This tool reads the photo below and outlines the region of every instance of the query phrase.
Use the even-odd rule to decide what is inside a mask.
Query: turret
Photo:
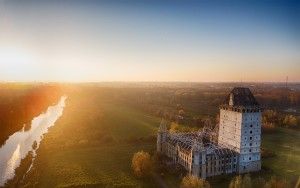
[[[157,137],[157,152],[164,153],[164,145],[166,142],[168,132],[166,124],[168,123],[164,120],[162,120],[160,124],[160,126],[158,130]]]
[[[200,142],[196,140],[192,141],[194,142],[192,146],[192,153],[193,159],[192,163],[193,163],[191,171],[191,175],[198,177],[200,176],[200,172],[202,164],[202,153],[204,150],[202,141],[200,141]]]

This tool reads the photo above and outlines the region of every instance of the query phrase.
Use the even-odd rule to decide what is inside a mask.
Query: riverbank
[[[5,144],[0,147],[0,186],[3,186],[8,180],[12,179],[15,175],[16,169],[21,165],[21,160],[26,159],[28,154],[32,158],[32,162],[34,161],[36,154],[36,150],[39,148],[40,142],[43,138],[43,136],[47,133],[49,128],[54,125],[58,118],[62,115],[65,104],[66,97],[64,95],[55,106],[49,106],[45,113],[43,113],[36,117],[32,120],[28,130],[22,129],[22,131],[19,131],[10,136],[6,141]],[[19,168],[23,171],[24,165]]]
[[[10,135],[22,129],[25,124],[25,129],[29,129],[32,118],[38,115],[43,112],[51,105],[57,102],[63,93],[62,89],[59,85],[55,84],[39,84],[5,83],[0,83],[0,123],[1,127],[0,136],[0,146],[3,145]]]
[[[153,187],[155,183],[150,180],[141,180],[134,177],[131,171],[131,160],[132,156],[136,151],[143,150],[152,153],[155,149],[155,134],[161,119],[149,116],[114,100],[110,93],[103,91],[96,94],[87,90],[75,91],[68,94],[68,98],[64,114],[57,122],[56,126],[50,128],[42,141],[33,166],[22,182],[22,185],[42,187],[54,187],[59,186],[64,187],[81,186],[96,187],[100,185],[123,186],[135,187],[140,186],[147,187]]]

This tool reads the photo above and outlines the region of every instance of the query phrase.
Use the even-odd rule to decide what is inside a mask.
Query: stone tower
[[[257,171],[261,169],[261,156],[260,152],[261,138],[261,109],[255,98],[251,92],[249,88],[236,87],[232,90],[226,99],[224,103],[220,107],[220,121],[218,139],[218,144],[223,146],[228,147],[239,153],[238,163],[237,170],[238,173],[244,173],[253,171]]]
[[[165,149],[164,145],[166,142],[168,132],[166,124],[166,121],[164,120],[162,120],[160,124],[160,125],[157,136],[157,152],[163,153],[164,151],[164,147]]]

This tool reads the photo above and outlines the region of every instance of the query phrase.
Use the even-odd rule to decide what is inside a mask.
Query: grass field
[[[67,101],[63,116],[49,132],[41,143],[36,160],[32,169],[24,180],[24,186],[51,187],[101,187],[105,186],[114,187],[156,187],[155,183],[150,179],[138,179],[133,176],[131,169],[131,159],[134,153],[141,150],[154,153],[156,145],[155,135],[161,119],[149,115],[143,112],[126,105],[112,95],[109,89],[99,89],[77,88],[69,92]],[[270,158],[263,160],[263,167],[264,169],[262,173],[253,174],[253,178],[260,176],[267,178],[276,175],[286,179],[294,183],[300,175],[300,155],[299,146],[300,136],[299,132],[283,129],[279,129],[276,133],[263,135],[263,147],[276,153],[275,157]],[[213,187],[227,187],[231,177],[226,176],[212,179],[210,181]],[[166,175],[165,180],[170,187],[177,187],[180,181],[178,177]]]
[[[274,152],[276,156],[263,160],[263,166],[271,170],[275,174],[282,177],[286,177],[288,179],[294,179],[300,177],[300,132],[295,130],[279,128],[276,133],[272,134],[268,134],[264,135],[262,147],[266,148]]]
[[[35,184],[40,187],[50,187],[87,186],[94,186],[107,185],[123,187],[136,187],[140,186],[145,187],[154,186],[150,180],[145,179],[141,180],[134,178],[131,171],[131,159],[134,153],[141,150],[152,152],[155,148],[155,140],[153,139],[160,121],[158,118],[152,117],[116,102],[107,96],[95,95],[91,92],[87,91],[76,91],[69,95],[63,116],[44,138],[39,149],[37,158],[33,169],[25,180],[30,185]]]

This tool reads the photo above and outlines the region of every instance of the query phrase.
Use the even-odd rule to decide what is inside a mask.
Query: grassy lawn
[[[276,133],[271,134],[267,134],[263,136],[263,142],[262,147],[266,148],[272,151],[277,155],[273,157],[263,160],[263,166],[271,170],[276,175],[284,177],[288,179],[293,179],[299,177],[300,173],[300,132],[295,130],[279,128]]]
[[[97,187],[106,185],[117,187],[151,187],[155,186],[151,180],[145,179],[141,180],[134,177],[131,170],[131,160],[134,153],[141,150],[147,151],[151,153],[155,150],[155,140],[146,140],[139,141],[140,138],[146,138],[155,135],[160,119],[148,115],[135,110],[105,96],[95,96],[92,91],[91,93],[81,91],[68,95],[67,104],[63,116],[49,132],[45,137],[40,146],[36,160],[33,168],[25,180],[28,186],[35,184],[40,187],[69,187],[80,186]]]
[[[133,153],[139,150],[152,151],[154,146],[150,145],[136,145],[134,146],[126,145],[114,146],[92,147],[66,150],[51,154],[43,159],[44,163],[41,163],[43,170],[39,180],[39,186],[44,187],[63,187],[85,185],[98,185],[125,186],[131,187],[142,186],[144,187],[152,185],[147,181],[142,181],[135,179],[131,173],[130,161]]]

